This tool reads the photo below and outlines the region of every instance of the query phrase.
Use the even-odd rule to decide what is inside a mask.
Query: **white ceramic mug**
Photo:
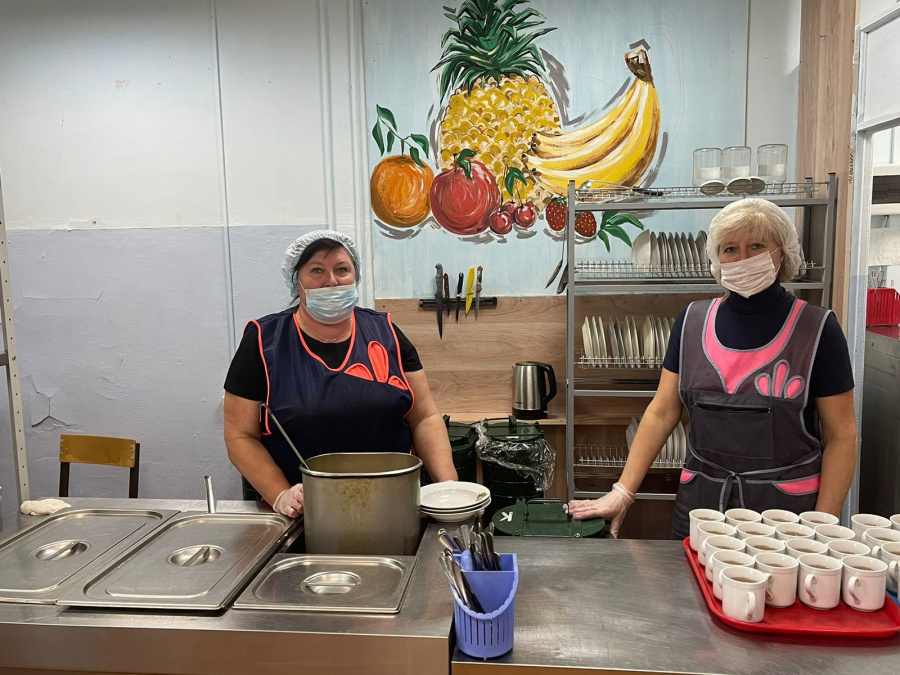
[[[740,539],[745,540],[751,537],[760,536],[775,538],[775,528],[760,522],[746,522],[736,526],[736,536]]]
[[[728,567],[721,572],[723,593],[722,610],[725,615],[735,620],[754,623],[763,620],[765,608],[766,589],[768,578],[766,574],[756,569],[741,567]]]
[[[796,538],[785,541],[786,549],[785,553],[798,560],[801,555],[810,554],[815,554],[826,555],[828,551],[826,544],[813,540]]]
[[[837,524],[830,524],[826,525],[820,525],[815,528],[815,539],[825,544],[835,540],[852,540],[856,539],[854,531],[849,528],[841,526]]]
[[[799,566],[798,583],[798,596],[801,602],[816,609],[832,609],[839,604],[841,596],[841,585],[843,566],[842,561],[818,554],[805,554],[798,559]]]
[[[762,519],[761,514],[750,509],[742,508],[735,508],[725,511],[725,522],[735,527],[743,523],[760,523]]]
[[[699,543],[697,527],[704,522],[725,522],[725,516],[721,512],[709,509],[695,509],[689,512],[690,534],[690,546],[695,551],[699,551]]]
[[[762,522],[773,527],[775,527],[783,523],[799,523],[799,516],[792,512],[779,509],[770,509],[762,512]]]
[[[848,606],[861,611],[876,611],[882,608],[885,601],[886,579],[888,565],[881,560],[866,556],[848,556],[842,560],[843,566],[843,600]]]
[[[797,582],[799,567],[797,559],[790,556],[778,553],[766,553],[755,556],[756,569],[767,574],[768,578],[766,593],[766,604],[773,607],[789,607],[795,603],[797,591]]]
[[[712,569],[714,596],[721,601],[722,598],[721,571],[728,567],[743,567],[754,568],[754,561],[753,557],[743,552],[728,550],[720,550],[713,553],[708,559],[707,567]]]
[[[747,553],[754,556],[761,553],[784,553],[786,545],[784,541],[779,540],[769,537],[750,537],[744,541]]]
[[[775,527],[776,533],[775,539],[786,541],[793,539],[802,539],[813,540],[815,536],[814,530],[806,526],[799,523],[783,523]]]
[[[857,541],[863,541],[862,536],[864,531],[871,528],[891,528],[891,521],[878,515],[868,514],[856,514],[851,517],[851,527]]]
[[[827,525],[825,524],[836,525],[840,523],[839,518],[830,513],[815,511],[809,511],[799,514],[800,523],[813,529],[820,525]]]
[[[871,554],[870,547],[860,542],[853,540],[836,539],[827,543],[828,555],[837,559],[841,560],[845,557],[850,556],[867,556]]]
[[[869,528],[863,532],[862,543],[871,547],[871,555],[878,558],[881,547],[886,544],[900,542],[900,532],[886,528]]]
[[[878,554],[877,558],[888,565],[886,584],[888,590],[897,595],[900,584],[900,543],[892,542],[882,545]]]
[[[892,524],[892,528],[896,530],[900,531],[900,514],[896,514],[891,516],[890,520]]]
[[[707,560],[715,552],[721,550],[730,550],[744,552],[745,547],[744,542],[732,536],[724,535],[712,535],[703,540],[701,547],[701,552]],[[712,582],[713,578],[711,565],[706,564],[706,576],[708,581]]]
[[[724,536],[735,537],[736,531],[734,527],[726,524],[724,521],[720,522],[704,522],[699,525],[697,529],[698,549],[698,560],[701,565],[706,565],[706,553],[703,547],[703,543],[709,536]]]

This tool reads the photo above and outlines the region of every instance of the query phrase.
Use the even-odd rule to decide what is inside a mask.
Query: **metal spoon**
[[[263,410],[271,417],[277,428],[287,443],[293,451],[299,460],[303,468],[310,472],[310,470],[306,462],[284,430],[271,410],[265,403],[261,403],[260,408],[260,422],[263,422]]]
[[[452,553],[461,553],[461,550],[457,547],[456,543],[449,533],[441,529],[438,534],[438,538],[440,543],[444,548]]]

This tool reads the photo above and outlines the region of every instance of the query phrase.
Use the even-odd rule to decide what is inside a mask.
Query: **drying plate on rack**
[[[597,338],[597,344],[596,346],[598,350],[597,357],[607,359],[606,339],[604,331],[602,317],[595,317],[594,320],[595,331]]]
[[[651,230],[644,230],[632,241],[632,262],[638,271],[646,270],[650,267],[652,258],[652,246],[651,242],[652,234]]]
[[[610,342],[611,354],[612,358],[616,359],[620,358],[620,355],[618,341],[616,333],[615,324],[613,319],[609,319],[608,325],[610,336]]]
[[[584,352],[586,357],[592,358],[596,355],[593,352],[593,341],[590,332],[590,322],[589,317],[586,317],[582,326],[582,332]]]

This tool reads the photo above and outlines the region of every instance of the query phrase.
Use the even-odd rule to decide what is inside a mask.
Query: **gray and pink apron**
[[[691,303],[686,313],[682,327],[679,384],[680,395],[690,417],[689,453],[681,477],[675,508],[672,537],[681,539],[689,535],[688,513],[695,508],[725,509],[739,506],[760,511],[774,507],[799,512],[815,509],[819,489],[822,449],[820,439],[808,433],[804,423],[804,410],[808,404],[810,375],[822,330],[829,310],[796,299],[781,330],[768,344],[758,349],[739,350],[723,347],[715,333],[715,322],[722,298]]]

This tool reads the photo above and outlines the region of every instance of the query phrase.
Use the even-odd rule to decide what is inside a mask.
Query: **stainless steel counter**
[[[230,673],[279,674],[290,672],[317,673],[448,674],[453,603],[438,564],[438,546],[435,536],[426,536],[400,614],[385,616],[230,610],[214,613],[182,613],[155,611],[117,611],[69,608],[51,605],[0,604],[0,673],[35,669],[130,673],[206,673],[221,675]],[[185,511],[206,509],[205,501],[174,500],[70,499],[66,500],[77,508],[161,508]],[[39,519],[12,512],[13,501],[2,500],[4,518],[0,522],[0,540]],[[253,502],[222,502],[218,503],[218,512],[258,512],[266,509]]]
[[[498,551],[518,554],[520,577],[516,600],[515,643],[511,653],[487,662],[471,659],[457,649],[453,656],[452,675],[520,673],[531,675],[555,672],[578,675],[600,671],[623,672],[750,674],[811,673],[818,675],[857,672],[869,675],[897,673],[900,666],[900,637],[874,640],[795,639],[748,633],[730,628],[714,619],[707,609],[700,590],[694,580],[681,543],[665,541],[496,538]]]

